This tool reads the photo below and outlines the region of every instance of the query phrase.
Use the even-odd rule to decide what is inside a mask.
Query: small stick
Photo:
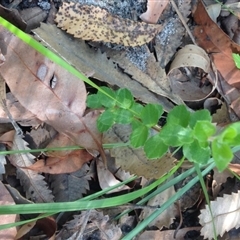
[[[175,4],[174,0],[170,0],[171,3],[173,7],[177,14],[178,14],[179,18],[184,26],[190,37],[192,41],[195,45],[197,45],[195,39],[190,30],[184,18],[181,13],[178,9],[177,5]]]
[[[19,135],[21,137],[23,137],[23,133],[21,129],[17,124],[15,120],[13,118],[10,112],[7,107],[6,102],[6,100],[1,98],[3,108],[8,117],[12,124],[18,136]]]

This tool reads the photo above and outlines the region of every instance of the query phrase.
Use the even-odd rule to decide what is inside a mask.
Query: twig
[[[178,211],[180,216],[180,220],[179,224],[177,228],[174,232],[174,239],[176,239],[177,232],[178,232],[182,225],[183,221],[183,219],[180,205],[180,201],[179,201],[176,203]]]
[[[13,118],[10,112],[7,107],[6,102],[6,100],[1,98],[2,104],[2,106],[4,110],[12,124],[18,136],[19,135],[21,137],[23,137],[23,133],[21,129],[17,124],[15,120]]]
[[[197,45],[195,39],[190,30],[183,16],[180,11],[179,11],[177,6],[174,1],[175,0],[170,0],[171,3],[174,9],[178,15],[178,16],[185,28],[188,33],[188,34],[190,37],[192,41],[195,45]]]
[[[81,239],[83,239],[83,235],[87,224],[91,213],[91,210],[88,210],[85,215],[84,220],[84,221],[81,225],[81,230],[79,231],[78,232],[75,237],[75,239],[83,240]]]

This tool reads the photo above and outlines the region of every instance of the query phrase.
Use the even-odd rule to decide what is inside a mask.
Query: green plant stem
[[[129,202],[146,194],[153,189],[163,182],[176,171],[179,166],[177,165],[168,173],[154,182],[150,185],[144,188],[131,193],[126,194],[118,197],[109,198],[98,200],[91,200],[98,197],[116,187],[116,186],[109,188],[108,189],[83,198],[79,200],[74,202],[54,203],[44,203],[13,205],[8,205],[0,206],[0,214],[21,214],[42,213],[46,213],[40,216],[49,216],[55,214],[59,212],[70,211],[74,211],[92,209],[101,208],[112,207],[125,204]],[[14,226],[18,226],[28,222],[23,221],[9,224],[5,224],[0,226],[0,230]],[[27,221],[29,222],[42,218],[38,217]],[[120,184],[123,185],[126,181]],[[132,180],[137,177],[135,177],[130,180]]]
[[[58,147],[52,148],[34,149],[18,150],[14,150],[0,151],[0,155],[20,154],[23,153],[36,153],[41,152],[58,151],[65,151],[72,150],[85,149],[79,146],[68,146],[66,147]],[[118,142],[120,143],[115,143],[103,144],[103,148],[106,149],[108,149],[122,147],[130,146],[131,145],[127,142],[128,143]]]
[[[203,176],[200,169],[199,164],[195,163],[195,165],[194,163],[195,169],[199,178],[203,192],[207,203],[209,207],[209,210],[211,215],[213,226],[214,235],[214,239],[217,240],[217,236],[216,229],[214,222],[214,219],[212,211],[210,202],[208,194],[205,183],[203,177]]]

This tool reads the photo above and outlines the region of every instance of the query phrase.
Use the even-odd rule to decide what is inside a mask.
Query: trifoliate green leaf
[[[196,139],[201,142],[207,142],[209,137],[213,135],[216,131],[216,126],[210,122],[208,121],[203,120],[196,122],[196,123],[194,127],[193,132],[193,133]]]
[[[169,112],[169,113],[167,117],[167,123],[174,125],[179,125],[183,127],[187,127],[189,123],[190,115],[190,113],[184,105],[180,105],[175,107]]]
[[[216,165],[219,171],[223,171],[228,165],[232,159],[233,158],[233,154],[229,145],[225,143],[219,142],[219,138],[218,140],[217,138],[213,140],[212,145],[212,155]]]
[[[189,126],[192,128],[194,128],[195,124],[199,121],[207,121],[211,122],[212,120],[212,118],[209,111],[205,109],[201,109],[203,110],[199,110],[195,112],[191,113],[190,117]]]
[[[148,137],[149,133],[149,129],[144,125],[140,125],[139,127],[135,128],[132,132],[130,136],[130,142],[132,146],[136,148],[140,147],[144,145]]]
[[[111,89],[107,87],[101,87],[102,91],[98,91],[98,93],[97,94],[100,102],[103,106],[108,108],[112,107],[116,105],[116,96],[115,92]]]
[[[136,116],[140,116],[140,114],[143,108],[144,108],[143,105],[142,105],[138,103],[134,102],[130,109],[133,111]]]
[[[228,144],[230,146],[236,146],[240,145],[240,122],[236,122],[236,123],[231,124],[221,133],[219,137],[221,140],[221,142]]]
[[[191,143],[194,139],[193,138],[193,130],[189,128],[185,128],[179,125],[169,124],[169,123],[163,127],[159,134],[161,138],[166,145],[174,147],[181,146],[187,143]]]
[[[201,164],[206,164],[210,158],[211,151],[209,146],[205,147],[201,147],[198,141],[196,140],[193,141],[193,142],[189,144],[185,144],[183,147],[183,153],[184,155],[189,161]]]
[[[118,106],[125,109],[131,108],[132,104],[133,106],[134,100],[132,93],[127,89],[124,89],[120,88],[116,93],[117,103]]]
[[[144,150],[146,154],[146,156],[150,159],[155,159],[160,158],[166,154],[168,150],[168,146],[165,144],[164,143],[161,138],[157,133],[156,135],[155,135],[151,137],[145,142],[144,146]]]
[[[116,123],[123,124],[127,124],[132,122],[133,118],[133,113],[131,112],[127,109],[124,109],[118,108],[114,110],[115,118],[114,118]]]
[[[102,106],[101,102],[99,100],[99,96],[96,94],[91,94],[93,95],[89,95],[88,94],[86,103],[88,107],[94,109],[101,108]]]
[[[160,117],[163,113],[163,107],[157,104],[147,104],[142,110],[140,114],[140,117],[142,121],[146,126],[151,127],[157,124]]]
[[[238,54],[233,53],[232,56],[234,61],[237,68],[240,69],[240,55]]]
[[[97,122],[97,127],[100,132],[103,132],[108,130],[114,123],[115,114],[110,110],[107,110],[105,111],[98,117]]]

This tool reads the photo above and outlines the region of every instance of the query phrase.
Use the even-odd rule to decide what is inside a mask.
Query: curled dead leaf
[[[210,60],[208,56],[205,51],[201,48],[195,45],[189,44],[184,47],[178,51],[170,67],[168,75],[170,79],[171,85],[173,92],[177,94],[185,101],[191,101],[200,100],[206,98],[210,94],[211,94],[215,87],[203,85],[201,88],[201,76],[196,69],[201,69],[205,75],[210,72]]]

